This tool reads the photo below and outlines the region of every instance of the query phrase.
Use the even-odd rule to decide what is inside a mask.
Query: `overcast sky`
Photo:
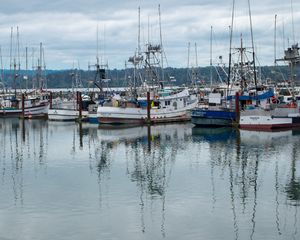
[[[0,42],[4,67],[9,69],[10,29],[14,27],[13,55],[17,57],[16,30],[19,26],[21,65],[25,69],[25,47],[29,47],[29,66],[36,62],[38,55],[38,46],[41,41],[45,48],[45,58],[47,69],[69,69],[79,64],[81,69],[87,69],[89,63],[95,63],[97,50],[97,24],[99,31],[98,43],[100,56],[103,62],[108,62],[110,69],[117,68],[124,68],[125,62],[135,51],[137,47],[138,19],[138,7],[141,6],[141,46],[148,40],[148,31],[150,42],[159,43],[158,10],[158,4],[161,4],[161,12],[163,43],[169,67],[186,67],[188,59],[188,42],[191,42],[190,61],[190,66],[196,65],[195,54],[195,43],[197,43],[198,65],[203,66],[208,66],[210,57],[210,30],[213,25],[213,61],[217,62],[218,56],[222,55],[225,63],[228,59],[229,39],[229,28],[231,21],[232,0],[154,0],[150,1],[134,0],[50,0],[1,0],[0,17]],[[276,54],[279,58],[283,53],[283,48],[300,40],[300,1],[293,0],[293,16],[291,8],[291,1],[273,0],[251,0],[251,5],[254,37],[256,53],[261,65],[271,65],[274,60],[274,17],[277,13],[277,50]],[[242,33],[245,46],[251,46],[247,0],[238,0],[236,4],[234,27],[234,46],[238,46]],[[293,32],[292,15],[294,19],[294,37]]]

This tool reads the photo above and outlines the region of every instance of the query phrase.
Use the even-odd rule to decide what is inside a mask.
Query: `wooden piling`
[[[25,116],[25,95],[26,94],[22,93],[22,117],[24,120]]]
[[[240,109],[239,96],[239,92],[236,92],[235,99],[235,103],[236,119],[236,123],[239,124],[240,120]]]
[[[151,124],[151,113],[150,115],[151,108],[150,93],[151,92],[147,91],[147,124]]]

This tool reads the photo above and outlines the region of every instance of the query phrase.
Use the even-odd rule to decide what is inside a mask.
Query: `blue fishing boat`
[[[192,111],[191,116],[191,122],[197,126],[209,126],[214,127],[231,126],[235,123],[236,117],[236,112],[228,109],[223,109],[219,108],[214,110],[210,109],[201,108],[197,108]]]

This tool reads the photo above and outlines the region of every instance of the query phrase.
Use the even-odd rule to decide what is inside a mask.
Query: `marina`
[[[8,2],[3,2],[0,14],[0,240],[80,240],[85,239],[118,240],[220,240],[263,240],[267,239],[286,240],[300,239],[300,50],[299,44],[300,2],[274,0],[270,5],[268,1],[249,0],[224,2],[216,1],[119,1],[67,0],[37,4],[35,0]]]

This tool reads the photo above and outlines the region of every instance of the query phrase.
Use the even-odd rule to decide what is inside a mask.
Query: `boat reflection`
[[[46,121],[27,121],[16,119],[1,119],[0,124],[0,156],[1,182],[4,184],[7,180],[12,187],[15,204],[19,204],[23,205],[24,199],[24,188],[23,169],[25,160],[30,160],[33,165],[35,174],[37,173],[40,168],[45,168],[47,164],[48,127]]]
[[[210,212],[212,220],[230,230],[224,239],[256,239],[263,234],[269,234],[272,239],[285,239],[289,237],[296,239],[299,237],[297,220],[300,204],[300,168],[299,131],[292,130],[281,132],[258,132],[225,128],[210,129],[206,128],[193,128],[191,124],[179,124],[143,126],[121,129],[99,129],[97,125],[72,123],[50,122],[38,120],[22,121],[15,119],[0,119],[0,167],[3,192],[13,192],[15,205],[25,205],[26,191],[32,191],[29,185],[24,185],[31,177],[28,170],[33,168],[40,181],[48,170],[68,172],[72,174],[72,169],[86,169],[87,175],[83,170],[82,176],[89,184],[94,183],[97,191],[91,192],[88,201],[99,200],[99,212],[109,211],[110,202],[117,202],[116,196],[122,198],[119,205],[125,209],[127,204],[131,204],[131,210],[136,212],[131,216],[138,225],[138,231],[142,234],[149,234],[156,229],[162,238],[172,237],[170,233],[178,233],[171,227],[177,221],[175,212],[189,212],[189,203],[194,213],[193,221],[204,225],[208,220],[196,211]],[[123,199],[121,195],[111,193],[122,192],[123,188],[133,190]],[[266,233],[263,226],[274,231]],[[70,182],[66,180],[64,187],[68,188]],[[190,229],[199,235],[198,229]],[[78,176],[71,175],[71,180]],[[76,187],[74,191],[82,191]]]

